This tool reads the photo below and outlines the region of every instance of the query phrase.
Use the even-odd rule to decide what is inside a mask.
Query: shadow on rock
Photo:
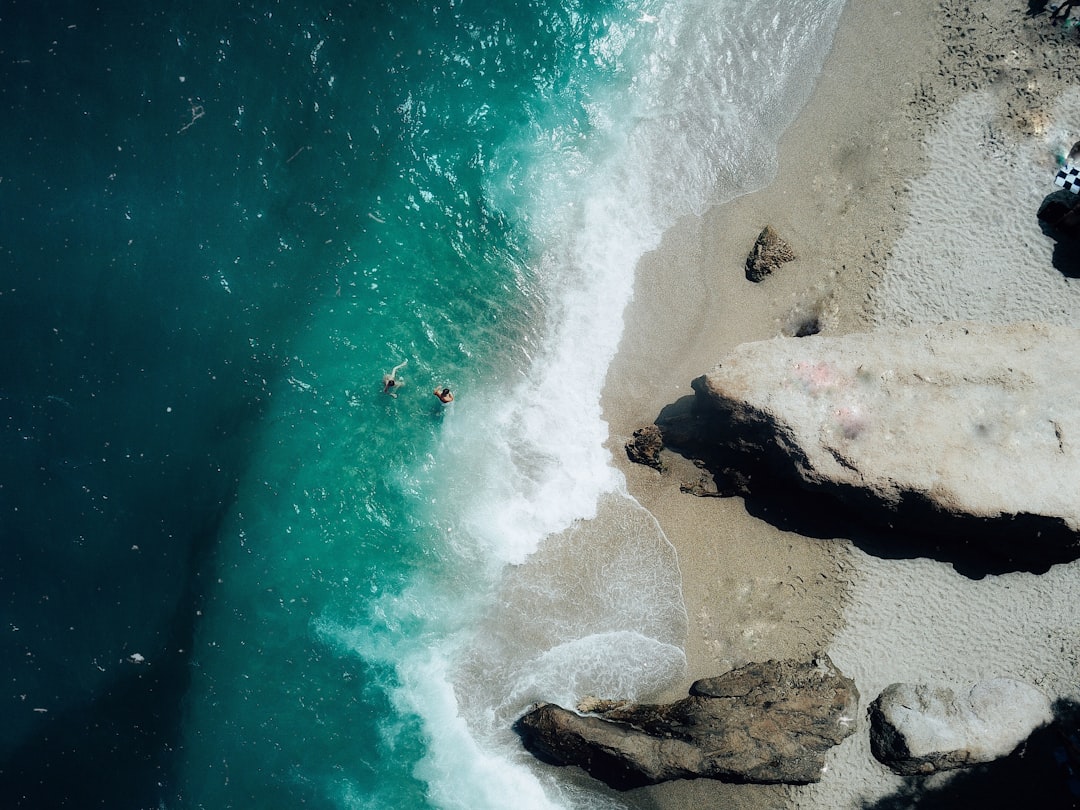
[[[954,774],[943,784],[934,781],[933,786],[921,777],[907,777],[900,790],[874,803],[863,805],[868,810],[946,810],[961,807],[976,807],[982,810],[1012,810],[1025,807],[1037,807],[1043,810],[1062,810],[1080,807],[1080,704],[1063,700],[1054,705],[1054,723],[1035,732],[1022,747],[1008,757]]]

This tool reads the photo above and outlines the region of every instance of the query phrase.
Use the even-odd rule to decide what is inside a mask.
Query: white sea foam
[[[535,205],[524,214],[543,250],[537,268],[548,307],[539,350],[514,380],[490,385],[487,399],[473,398],[447,417],[435,467],[455,473],[436,477],[438,516],[459,552],[474,564],[456,607],[477,617],[426,649],[394,653],[402,688],[395,694],[402,708],[422,717],[430,751],[417,772],[428,784],[432,801],[443,807],[505,807],[508,794],[519,807],[614,806],[615,798],[556,786],[522,751],[509,726],[531,701],[543,698],[571,705],[584,696],[639,698],[656,692],[683,676],[686,624],[677,558],[655,521],[625,493],[624,480],[612,465],[599,401],[604,378],[618,346],[636,264],[677,218],[761,185],[771,177],[776,142],[809,93],[843,5],[840,0],[797,9],[779,0],[739,3],[692,1],[628,10],[627,27],[638,14],[650,14],[647,54],[622,25],[591,47],[594,58],[637,65],[627,95],[590,92],[589,123],[602,150],[579,150],[567,131],[533,133],[534,143],[511,149],[532,161],[512,192],[529,191]],[[510,181],[493,183],[493,199],[509,200]],[[504,167],[514,161],[496,157],[491,164]]]
[[[448,426],[444,454],[464,462],[454,469],[482,469],[470,483],[463,514],[472,534],[489,539],[491,554],[506,562],[521,562],[544,537],[594,513],[596,498],[622,485],[603,446],[608,429],[601,420],[600,389],[622,333],[622,313],[633,292],[634,269],[640,257],[657,246],[663,231],[681,216],[759,186],[772,176],[776,143],[804,101],[829,44],[843,2],[796,10],[777,0],[748,3],[714,3],[692,0],[662,8],[648,54],[623,53],[620,58],[641,63],[625,96],[605,96],[600,88],[592,94],[591,125],[603,124],[603,154],[583,153],[566,145],[573,140],[567,132],[542,133],[526,151],[533,157],[527,183],[535,188],[534,206],[526,213],[544,250],[538,263],[549,309],[540,351],[516,381],[492,389],[493,396]],[[610,49],[626,40],[618,31],[592,48],[614,62]],[[539,144],[551,145],[546,156]]]
[[[432,735],[429,757],[419,765],[416,775],[426,780],[432,787],[431,798],[438,807],[468,809],[505,806],[507,796],[513,796],[515,805],[530,810],[559,807],[548,798],[539,783],[524,767],[510,763],[504,755],[485,750],[459,712],[456,698],[445,668],[447,654],[436,648],[427,656],[417,655],[403,671],[404,681],[401,694],[409,694],[410,702],[419,700],[431,722],[427,724],[428,733]]]

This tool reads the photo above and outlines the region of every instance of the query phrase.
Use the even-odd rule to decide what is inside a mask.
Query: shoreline
[[[931,168],[924,142],[961,96],[982,89],[999,105],[994,123],[1010,137],[1040,134],[1045,107],[1067,86],[1042,88],[1045,73],[1052,83],[1071,70],[1038,46],[1054,45],[1054,31],[1044,17],[1025,20],[1022,8],[974,10],[949,0],[903,0],[894,4],[848,3],[811,97],[780,141],[777,176],[769,186],[679,222],[664,235],[661,247],[638,262],[633,299],[626,309],[624,335],[607,377],[601,403],[609,428],[609,447],[633,497],[653,515],[678,553],[689,622],[686,681],[658,699],[678,699],[694,679],[719,673],[755,659],[805,658],[839,644],[841,654],[866,652],[851,622],[868,609],[867,583],[889,581],[844,540],[806,538],[777,528],[779,521],[748,514],[741,498],[696,498],[678,491],[680,482],[697,480],[696,467],[667,450],[665,473],[628,462],[623,446],[634,430],[654,420],[662,408],[692,394],[690,383],[740,343],[792,334],[801,322],[816,317],[827,336],[867,330],[890,315],[876,292],[908,223],[913,187]],[[824,797],[851,799],[873,781],[876,791],[888,790],[889,773],[807,788],[678,781],[636,791],[627,799],[640,808],[732,807],[823,806]],[[792,246],[799,257],[757,285],[744,279],[743,263],[760,230],[768,223]],[[863,706],[876,696],[876,683],[859,683]],[[999,69],[979,58],[1000,51]],[[846,742],[837,748],[862,756],[868,752]],[[948,588],[963,588],[947,570]]]
[[[790,534],[746,513],[741,498],[697,498],[679,492],[680,481],[697,479],[696,467],[673,453],[664,453],[670,469],[663,473],[628,462],[622,446],[635,429],[655,419],[662,408],[692,394],[689,381],[707,371],[737,344],[793,333],[802,318],[819,317],[824,335],[864,329],[870,320],[866,304],[904,216],[899,179],[917,171],[921,157],[911,122],[884,97],[881,87],[898,82],[914,94],[921,66],[901,61],[929,31],[926,12],[933,0],[908,0],[885,9],[879,4],[849,4],[843,11],[833,44],[810,98],[780,142],[777,176],[769,186],[680,221],[665,234],[660,248],[641,259],[618,353],[609,370],[601,402],[611,433],[609,446],[633,496],[655,515],[679,553],[690,624],[688,681],[756,658],[807,654],[823,648],[841,621],[839,603],[845,590],[842,547]],[[700,610],[710,589],[709,568],[730,565],[729,578],[760,577],[766,593],[745,595],[746,617],[760,615],[759,606],[784,602],[783,612],[821,618],[822,627],[791,632],[792,617],[782,617],[727,653],[708,654],[707,624],[738,615],[704,617]],[[744,278],[744,259],[764,225],[771,224],[793,247],[798,257],[758,285]],[[882,46],[871,78],[859,54],[879,41]],[[911,26],[897,37],[896,9]]]

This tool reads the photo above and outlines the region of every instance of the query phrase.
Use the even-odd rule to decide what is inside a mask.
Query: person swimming
[[[383,379],[384,386],[383,393],[388,394],[396,399],[396,389],[404,385],[404,380],[398,380],[396,376],[399,370],[408,363],[408,358],[401,363],[394,367],[389,374],[384,374]]]
[[[443,404],[447,404],[453,401],[454,399],[453,395],[448,387],[442,387],[440,388],[436,388],[433,392],[434,396],[438,398]]]

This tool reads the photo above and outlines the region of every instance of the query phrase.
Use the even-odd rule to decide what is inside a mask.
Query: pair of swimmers
[[[396,389],[401,387],[405,381],[397,379],[397,372],[408,363],[407,359],[400,364],[394,367],[390,373],[384,375],[383,380],[384,384],[383,393],[388,394],[396,399]],[[453,395],[448,387],[443,386],[434,389],[433,394],[442,404],[447,404],[453,401]]]

